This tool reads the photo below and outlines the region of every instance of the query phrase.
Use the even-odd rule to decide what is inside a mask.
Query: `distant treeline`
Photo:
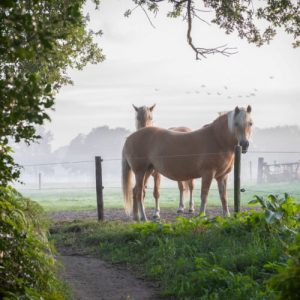
[[[39,131],[42,138],[40,141],[29,146],[25,144],[19,144],[13,145],[16,161],[23,165],[39,164],[57,162],[93,161],[96,154],[106,159],[116,159],[121,158],[121,153],[123,145],[127,136],[130,135],[130,131],[124,128],[117,128],[113,129],[106,126],[102,126],[93,129],[87,134],[79,134],[68,144],[54,151],[51,150],[52,133],[46,131],[41,127]],[[258,156],[264,156],[266,161],[273,162],[274,160],[283,162],[285,161],[300,160],[300,154],[279,153],[285,151],[300,151],[300,127],[296,126],[283,126],[263,129],[254,128],[250,151],[258,152],[262,151],[275,152],[273,153],[249,153],[244,157],[247,162],[251,160],[255,164]],[[33,175],[41,171],[46,174],[53,176],[71,174],[80,176],[89,175],[93,175],[94,170],[91,164],[81,163],[76,164],[64,164],[59,167],[51,165],[47,166],[25,167],[24,172]],[[122,163],[118,160],[107,162],[104,166],[106,176],[119,176]]]

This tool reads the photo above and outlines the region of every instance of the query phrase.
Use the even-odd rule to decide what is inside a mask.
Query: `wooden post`
[[[263,157],[259,157],[258,160],[258,167],[257,180],[257,184],[263,183],[263,171],[264,159]]]
[[[42,187],[42,174],[40,173],[38,173],[38,185],[40,191]]]
[[[242,150],[241,146],[237,145],[236,147],[235,145],[235,150],[234,169],[234,212],[236,213],[240,212],[240,203],[241,193],[240,184],[241,164],[241,154]]]
[[[104,220],[104,214],[103,195],[102,176],[102,161],[103,161],[100,156],[96,156],[95,158],[95,162],[96,180],[96,191],[97,203],[97,207],[98,221],[100,221]]]

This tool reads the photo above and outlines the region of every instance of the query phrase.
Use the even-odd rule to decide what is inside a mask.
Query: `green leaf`
[[[44,91],[46,93],[44,94],[49,94],[51,91],[51,84],[47,84],[47,85]]]

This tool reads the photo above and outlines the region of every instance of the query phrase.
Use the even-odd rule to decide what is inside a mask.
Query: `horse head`
[[[133,108],[135,109],[136,113],[136,128],[137,130],[142,128],[145,127],[152,126],[153,124],[153,112],[155,105],[155,104],[150,107],[143,106],[139,107],[136,107],[133,103]]]
[[[231,124],[229,124],[229,127],[234,134],[235,138],[237,139],[238,143],[242,148],[242,153],[246,153],[248,149],[249,145],[249,139],[251,135],[253,121],[252,123],[251,113],[252,109],[250,105],[246,108],[247,109],[236,107],[235,109],[232,113],[232,117],[230,119]]]

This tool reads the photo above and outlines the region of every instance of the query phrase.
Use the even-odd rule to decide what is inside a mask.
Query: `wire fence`
[[[33,164],[19,163],[20,166],[25,167],[32,167],[51,166],[60,165],[77,164],[88,163],[93,164],[95,160],[80,160],[78,161],[69,161],[53,162],[49,162]],[[206,153],[182,154],[154,156],[153,158],[170,158],[187,157],[191,157],[209,155],[218,155],[231,153],[233,152],[208,152]],[[249,151],[246,153],[251,154],[299,154],[300,156],[300,151]],[[120,157],[102,157],[102,160],[105,164],[105,162],[114,161],[120,161],[123,159]],[[144,159],[147,157],[134,157],[132,158],[139,159]]]
[[[33,181],[27,180],[30,176],[24,180],[25,185],[15,185],[22,192],[28,193],[37,191],[52,192],[61,192],[68,191],[73,193],[77,193],[87,191],[94,193],[96,189],[95,178],[95,172],[94,168],[95,160],[70,160],[72,161],[49,162],[20,164],[25,172],[34,167],[39,176],[37,180],[33,175],[30,179],[35,178]],[[256,176],[253,174],[257,173],[257,168],[254,167],[253,161],[250,161],[250,168],[248,173],[250,173],[251,181],[244,180],[242,175],[242,188],[243,194],[249,193],[256,194],[279,193],[288,192],[295,196],[300,197],[300,191],[299,184],[300,178],[300,173],[298,182],[291,182],[287,183],[279,182],[276,184],[261,185],[256,184]],[[64,176],[68,178],[68,181],[59,180],[61,177],[52,174],[51,180],[47,179],[48,175],[43,173],[43,167],[78,166],[83,165],[90,171],[90,176],[87,176],[84,185],[80,181],[81,174],[80,170],[74,173],[72,170],[67,170]],[[112,183],[112,179],[106,177],[106,173],[110,173],[110,163],[118,162],[118,166],[114,168],[121,170],[120,165],[121,157],[104,157],[102,160],[104,170],[103,175],[104,180],[103,185],[105,191],[118,190],[121,194],[121,184]],[[262,155],[271,154],[275,155],[282,154],[293,154],[294,157],[300,158],[300,151],[269,151],[253,150],[247,152],[247,155]],[[203,155],[209,155],[224,154],[225,152],[220,153],[196,153],[187,155],[177,154],[179,155],[158,156],[163,159],[168,158],[193,157]],[[177,191],[178,189],[175,184],[164,180],[160,189],[163,191]],[[212,186],[210,190],[215,192],[219,191],[216,187]],[[229,185],[228,192],[233,192],[233,188]],[[197,186],[194,191],[198,193],[201,189]],[[115,181],[117,177],[121,177],[120,171],[114,178]],[[71,183],[73,177],[77,179],[75,183]],[[242,167],[247,164],[243,161]],[[148,190],[152,188],[150,183]],[[143,157],[137,157],[137,159],[141,159]],[[56,178],[58,182],[53,181]]]

